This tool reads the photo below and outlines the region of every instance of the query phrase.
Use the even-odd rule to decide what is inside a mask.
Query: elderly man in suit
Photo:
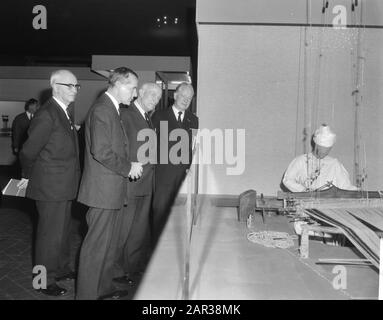
[[[20,157],[24,177],[20,183],[20,187],[27,187],[26,196],[35,200],[38,213],[38,221],[35,258],[35,265],[41,265],[45,267],[47,272],[47,287],[38,290],[47,295],[57,296],[65,294],[67,290],[57,285],[56,281],[74,279],[75,275],[70,268],[70,233],[72,200],[76,198],[80,176],[79,154],[77,134],[67,112],[68,105],[74,101],[80,87],[74,74],[67,70],[59,70],[52,73],[50,80],[53,96],[36,113],[28,131],[28,138],[24,144],[20,153]]]
[[[140,88],[138,97],[128,109],[124,109],[121,113],[121,117],[128,136],[130,148],[128,153],[133,161],[143,163],[143,173],[141,178],[136,181],[133,180],[128,182],[128,218],[123,229],[130,230],[127,240],[123,244],[123,253],[121,256],[120,266],[123,270],[124,275],[115,279],[117,283],[130,285],[134,284],[133,278],[140,275],[145,269],[149,253],[150,244],[149,237],[150,233],[149,222],[149,215],[151,210],[152,198],[154,190],[154,172],[156,160],[156,136],[149,115],[154,109],[160,100],[162,95],[162,91],[160,87],[154,83],[145,83]],[[141,135],[149,138],[144,140],[139,136]],[[146,159],[139,159],[140,156]]]
[[[85,122],[85,142],[86,146],[85,153],[84,170],[80,186],[78,200],[90,207],[86,216],[88,227],[88,231],[82,245],[80,256],[79,271],[77,289],[77,299],[97,299],[118,298],[124,296],[128,292],[116,290],[112,282],[115,272],[115,264],[120,238],[120,227],[123,223],[126,214],[125,210],[127,191],[126,192],[127,178],[138,179],[142,173],[142,165],[137,162],[130,162],[128,156],[129,142],[120,117],[120,104],[129,104],[133,98],[137,95],[136,91],[138,80],[137,74],[129,68],[121,67],[111,71],[109,78],[109,86],[106,92],[102,94],[90,109]]]
[[[153,198],[152,227],[153,244],[156,245],[163,228],[166,223],[172,206],[187,172],[190,167],[192,158],[192,145],[193,129],[198,129],[198,117],[188,110],[194,95],[194,91],[192,85],[187,83],[182,83],[176,87],[174,95],[174,104],[169,108],[162,110],[157,110],[151,118],[157,134],[157,154],[158,162],[155,173],[155,190]],[[174,129],[178,129],[185,130],[188,137],[187,155],[181,155],[181,157],[187,160],[183,163],[174,163],[174,159],[171,159],[171,155],[170,151],[174,145],[179,143],[179,141],[170,141],[169,136]],[[168,132],[161,132],[165,127]]]

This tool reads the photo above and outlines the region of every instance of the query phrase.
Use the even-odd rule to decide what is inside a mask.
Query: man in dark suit
[[[21,177],[21,167],[19,157],[19,153],[25,141],[27,140],[28,134],[27,132],[34,114],[38,108],[38,101],[32,98],[26,101],[24,109],[26,111],[16,116],[12,124],[12,150],[14,155],[18,157],[15,163],[15,168],[17,172],[17,178]]]
[[[123,245],[123,253],[119,262],[121,268],[123,269],[124,276],[114,279],[118,283],[134,285],[133,277],[139,276],[145,269],[149,253],[150,244],[149,237],[150,233],[149,218],[151,207],[154,188],[154,171],[156,160],[156,138],[151,121],[149,117],[149,113],[154,110],[161,98],[162,92],[161,88],[154,83],[144,83],[140,89],[138,97],[131,106],[121,112],[121,118],[127,133],[130,147],[129,150],[131,161],[143,163],[143,172],[142,176],[138,181],[128,181],[128,201],[127,208],[129,220],[127,220],[127,225],[122,228],[130,230],[126,241]],[[140,139],[141,134],[149,139]]]
[[[12,124],[12,148],[14,155],[18,155],[21,148],[24,143],[27,139],[28,136],[27,132],[31,121],[34,115],[38,108],[38,101],[32,98],[26,101],[24,109],[26,111],[16,116]]]
[[[119,245],[120,237],[127,237],[127,231],[120,236],[121,225],[123,225],[126,214],[127,178],[138,179],[142,173],[142,165],[136,162],[131,163],[128,159],[129,142],[120,118],[119,104],[129,104],[133,98],[137,96],[136,90],[139,76],[133,71],[124,67],[120,67],[111,72],[109,78],[109,86],[106,92],[102,94],[90,109],[85,122],[85,154],[84,169],[79,192],[78,201],[90,207],[86,216],[88,227],[88,231],[82,245],[80,256],[77,290],[77,299],[95,299],[118,298],[129,293],[125,291],[118,291],[111,281],[115,276],[115,264]]]
[[[191,84],[185,83],[181,83],[176,89],[174,95],[174,105],[166,109],[156,111],[151,118],[157,134],[157,154],[158,164],[155,171],[155,190],[153,200],[152,223],[152,229],[153,245],[155,246],[167,221],[172,206],[188,170],[190,166],[192,157],[192,145],[193,129],[198,129],[198,117],[191,113],[188,109],[195,93]],[[177,128],[185,131],[188,145],[183,147],[182,151],[187,150],[186,154],[177,155],[185,161],[176,164],[170,151],[179,141],[172,141],[169,138],[170,133]],[[166,128],[167,132],[160,132]]]
[[[42,293],[50,295],[57,296],[65,294],[67,290],[57,285],[55,281],[72,279],[76,276],[70,268],[70,240],[71,212],[72,200],[76,198],[80,176],[79,158],[77,134],[67,112],[68,105],[74,101],[79,87],[76,77],[69,70],[59,70],[52,73],[50,80],[53,96],[36,113],[28,131],[28,138],[21,149],[20,158],[24,177],[20,183],[21,187],[27,187],[26,196],[36,201],[36,205],[39,216],[36,237],[35,265],[41,265],[45,267],[47,272],[47,287],[39,289]]]

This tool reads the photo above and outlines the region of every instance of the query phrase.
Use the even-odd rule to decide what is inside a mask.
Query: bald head
[[[53,96],[62,102],[66,105],[68,105],[75,100],[77,94],[78,88],[74,86],[79,85],[76,77],[72,72],[68,70],[57,70],[52,73],[50,79],[50,83],[52,88],[52,92]]]
[[[144,110],[145,112],[149,112],[153,110],[156,106],[160,100],[162,95],[162,91],[161,89],[157,84],[153,83],[144,83],[139,90],[139,95],[137,100],[139,104]]]

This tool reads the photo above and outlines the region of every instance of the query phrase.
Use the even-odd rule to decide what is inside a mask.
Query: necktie
[[[149,117],[147,113],[145,111],[144,116],[145,114],[145,119],[149,126],[150,128],[151,126],[151,122]]]
[[[72,120],[68,111],[67,109],[66,111],[65,111],[69,122],[71,127],[71,130],[73,130],[73,126],[74,128]]]
[[[182,118],[181,117],[182,113],[180,110],[178,113],[178,119],[177,120],[179,124],[182,124]]]

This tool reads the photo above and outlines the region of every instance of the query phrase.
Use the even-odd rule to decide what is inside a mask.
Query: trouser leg
[[[128,202],[128,211],[132,212],[133,218],[132,225],[126,242],[124,248],[124,269],[125,273],[135,273],[144,271],[149,253],[150,247],[149,238],[150,232],[149,221],[149,217],[151,206],[152,195],[148,195],[146,196],[138,196],[134,198],[134,200]]]
[[[117,210],[110,210],[95,208],[89,208],[87,215],[88,231],[81,248],[79,265],[79,269],[77,289],[77,299],[96,299],[103,295],[107,294],[114,290],[112,282],[114,275],[114,268],[120,234],[119,233],[122,217],[123,209]]]
[[[71,217],[70,206],[67,201],[36,201],[36,205],[38,213],[38,222],[36,235],[35,264],[44,266],[47,271],[47,286],[55,282],[55,278],[59,275],[64,266],[68,266],[70,261],[68,255],[68,249],[70,257],[70,249],[69,245],[70,239],[68,225],[69,227]]]

